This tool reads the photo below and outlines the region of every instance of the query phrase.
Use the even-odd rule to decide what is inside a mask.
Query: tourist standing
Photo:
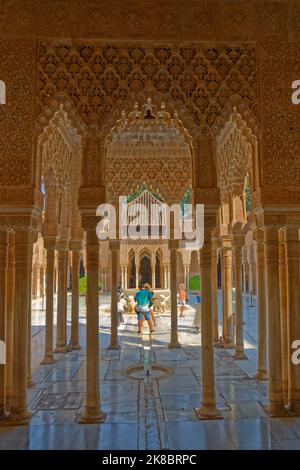
[[[149,291],[145,288],[143,284],[139,284],[139,290],[136,294],[134,299],[137,303],[136,307],[136,311],[138,318],[138,334],[142,334],[142,330],[144,318],[148,322],[150,333],[154,332],[153,331],[153,327],[151,319],[150,310],[150,306],[152,298]]]
[[[183,283],[179,285],[179,297],[180,313],[180,317],[184,317],[184,314],[187,297],[185,286]]]

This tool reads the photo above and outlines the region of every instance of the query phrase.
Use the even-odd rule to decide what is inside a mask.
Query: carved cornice
[[[1,200],[0,208],[0,212],[4,210],[3,206],[7,205],[7,206],[30,207],[34,206],[41,209],[43,204],[43,196],[41,192],[37,188],[12,186],[13,187],[4,187],[0,188],[0,202]]]
[[[245,0],[234,1],[212,0],[197,1],[193,0],[175,0],[170,1],[152,0],[150,8],[148,2],[132,1],[124,8],[124,0],[105,0],[97,1],[75,0],[59,0],[48,2],[41,0],[22,2],[11,0],[3,5],[0,18],[1,31],[3,35],[24,37],[29,36],[37,36],[60,37],[130,39],[137,41],[142,38],[150,41],[154,38],[158,40],[168,39],[189,41],[199,38],[206,41],[222,41],[281,40],[295,39],[300,37],[299,26],[300,9],[299,4],[296,0],[281,1]]]
[[[39,220],[31,214],[1,214],[0,217],[0,230],[8,231],[12,230],[16,232],[24,232],[22,231],[31,232],[37,232],[39,229]]]
[[[215,205],[219,207],[220,203],[220,192],[219,188],[195,188],[193,192],[194,194],[194,203],[197,204],[211,205]]]
[[[84,213],[86,209],[89,210],[92,208],[96,208],[101,204],[106,202],[106,191],[104,187],[100,188],[87,188],[81,187],[79,190],[78,202],[78,206],[82,213]]]

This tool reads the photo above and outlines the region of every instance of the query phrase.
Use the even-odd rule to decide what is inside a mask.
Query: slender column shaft
[[[222,333],[223,343],[227,337],[227,330],[226,309],[226,290],[225,269],[225,253],[223,249],[221,252],[221,279],[222,299]]]
[[[118,308],[117,310],[118,297],[117,288],[118,290],[119,268],[119,259],[120,255],[119,246],[119,241],[114,241],[110,241],[111,257],[111,268],[112,270],[111,275],[112,283],[111,306],[111,339],[109,349],[121,349],[118,341]]]
[[[280,230],[279,237],[280,235],[279,254],[279,264],[280,286],[280,306],[281,328],[282,368],[282,382],[284,397],[286,402],[288,390],[288,333],[287,304],[287,281],[286,260],[286,256],[284,240],[284,232]]]
[[[81,348],[79,341],[79,279],[80,257],[80,250],[73,249],[72,254],[72,309],[71,338],[70,345],[73,350],[77,350]]]
[[[66,249],[59,249],[58,254],[58,286],[57,309],[57,326],[56,345],[55,352],[67,352],[67,319],[66,315],[67,309],[67,259],[68,253]]]
[[[265,259],[266,267],[267,289],[268,326],[268,346],[269,368],[269,414],[272,416],[279,416],[285,413],[283,400],[282,379],[281,337],[280,312],[279,279],[279,251],[278,228],[270,227],[265,227]]]
[[[27,405],[27,368],[28,328],[28,307],[29,287],[29,274],[31,277],[31,265],[32,239],[30,231],[15,231],[15,286],[14,309],[14,331],[13,354],[13,381],[12,394],[11,411],[9,417],[10,422],[14,423],[23,424],[28,422],[30,418],[30,414]]]
[[[129,267],[125,266],[125,289],[128,289],[128,268]]]
[[[218,295],[217,272],[217,248],[216,241],[214,241],[212,247],[212,298],[213,320],[213,332],[214,344],[217,344],[219,339],[218,322]]]
[[[99,303],[98,286],[99,264],[99,241],[96,234],[96,230],[88,230],[86,239],[87,287],[86,299],[87,317],[87,323],[86,327],[87,335],[86,341],[87,355],[87,363],[86,395],[85,412],[79,417],[79,422],[83,423],[92,422],[103,422],[105,418],[105,413],[101,410],[100,389],[100,361],[99,338]]]
[[[178,244],[177,240],[170,240],[169,242],[170,254],[171,282],[170,286],[171,290],[171,338],[170,342],[168,346],[170,348],[177,348],[181,346],[178,340],[178,323],[177,300],[177,252]]]
[[[232,304],[232,252],[231,247],[223,247],[224,255],[225,273],[224,271],[225,283],[225,294],[224,292],[225,300],[225,312],[226,330],[225,343],[227,347],[232,346],[233,340],[233,327]]]
[[[155,288],[155,265],[156,267],[155,262],[155,261],[154,259],[151,266],[152,274],[152,288]]]
[[[42,298],[45,294],[44,281],[44,267],[42,266],[41,265],[39,274],[40,278],[40,295]]]
[[[54,363],[55,361],[53,353],[53,314],[54,316],[53,307],[54,285],[54,272],[55,250],[55,242],[48,242],[48,244],[45,242],[47,252],[46,277],[46,317],[45,340],[45,355],[42,364]]]
[[[120,272],[121,278],[121,288],[124,288],[124,270],[122,264],[120,267],[121,274]]]
[[[140,287],[139,286],[139,269],[137,264],[136,266],[136,288]]]
[[[12,393],[13,369],[13,336],[14,314],[15,283],[15,236],[14,232],[9,232],[8,262],[7,277],[7,312],[6,345],[6,391],[8,408],[10,408]]]
[[[32,316],[31,312],[32,302],[32,266],[33,248],[33,244],[30,244],[31,249],[30,254],[30,259],[28,279],[28,337],[27,360],[27,386],[29,387],[34,385],[34,382],[32,381],[31,362],[31,348],[32,326]]]
[[[0,349],[0,420],[6,417],[7,413],[6,381],[6,369],[7,367],[6,362],[7,320],[7,280],[8,258],[8,231],[0,231],[0,342],[1,340]]]
[[[267,353],[267,316],[266,293],[265,257],[263,238],[263,233],[259,231],[257,242],[257,275],[258,297],[258,362],[257,371],[255,378],[259,380],[265,380],[268,376]]]
[[[217,419],[222,417],[216,406],[215,389],[214,362],[213,339],[213,326],[212,303],[212,246],[210,242],[210,234],[208,234],[201,250],[200,259],[200,270],[202,294],[201,315],[201,343],[202,365],[202,398],[200,408],[196,410],[199,419]]]
[[[37,298],[37,266],[35,265],[33,266],[32,283],[32,292],[33,298]]]
[[[238,238],[234,238],[234,249],[235,283],[235,292],[236,326],[236,351],[234,357],[236,359],[246,359],[246,356],[244,352],[244,345],[243,322],[243,306],[242,283],[242,247],[244,243],[244,237],[240,237]]]
[[[300,365],[293,358],[293,352],[298,349],[299,351],[300,327],[300,318],[299,314],[300,296],[300,278],[299,271],[300,249],[300,244],[298,236],[298,227],[294,228],[288,227],[286,231],[286,255],[287,283],[288,289],[287,293],[288,311],[288,339],[289,355],[288,359],[289,369],[288,399],[289,403],[289,408],[295,415],[300,416]],[[297,360],[300,354],[296,354]]]

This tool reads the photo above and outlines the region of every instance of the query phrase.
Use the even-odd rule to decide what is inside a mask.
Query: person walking
[[[117,304],[118,314],[118,326],[120,326],[120,323],[125,323],[123,314],[125,313],[125,306],[127,302],[125,297],[123,293],[121,294]]]
[[[145,287],[142,283],[139,286],[139,290],[136,294],[134,299],[137,303],[136,307],[136,311],[138,318],[138,334],[142,334],[142,330],[144,318],[148,322],[150,333],[153,333],[153,327],[151,319],[150,310],[150,306],[152,298],[149,291]]]
[[[185,286],[183,283],[179,285],[179,297],[180,313],[180,317],[184,317],[185,316],[184,313],[187,297]]]
[[[156,320],[154,310],[153,302],[154,292],[150,284],[148,283],[147,282],[144,286],[147,290],[149,293],[151,297],[151,302],[149,307],[150,309],[151,321],[152,319],[153,327],[157,326],[156,325]]]
[[[195,314],[193,324],[193,325],[198,333],[200,332],[201,326],[201,297],[200,292],[196,295]]]

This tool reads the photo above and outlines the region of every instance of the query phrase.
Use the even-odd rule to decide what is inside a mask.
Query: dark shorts
[[[137,311],[138,320],[142,320],[144,319],[148,321],[151,319],[150,311],[146,311],[142,312]]]

